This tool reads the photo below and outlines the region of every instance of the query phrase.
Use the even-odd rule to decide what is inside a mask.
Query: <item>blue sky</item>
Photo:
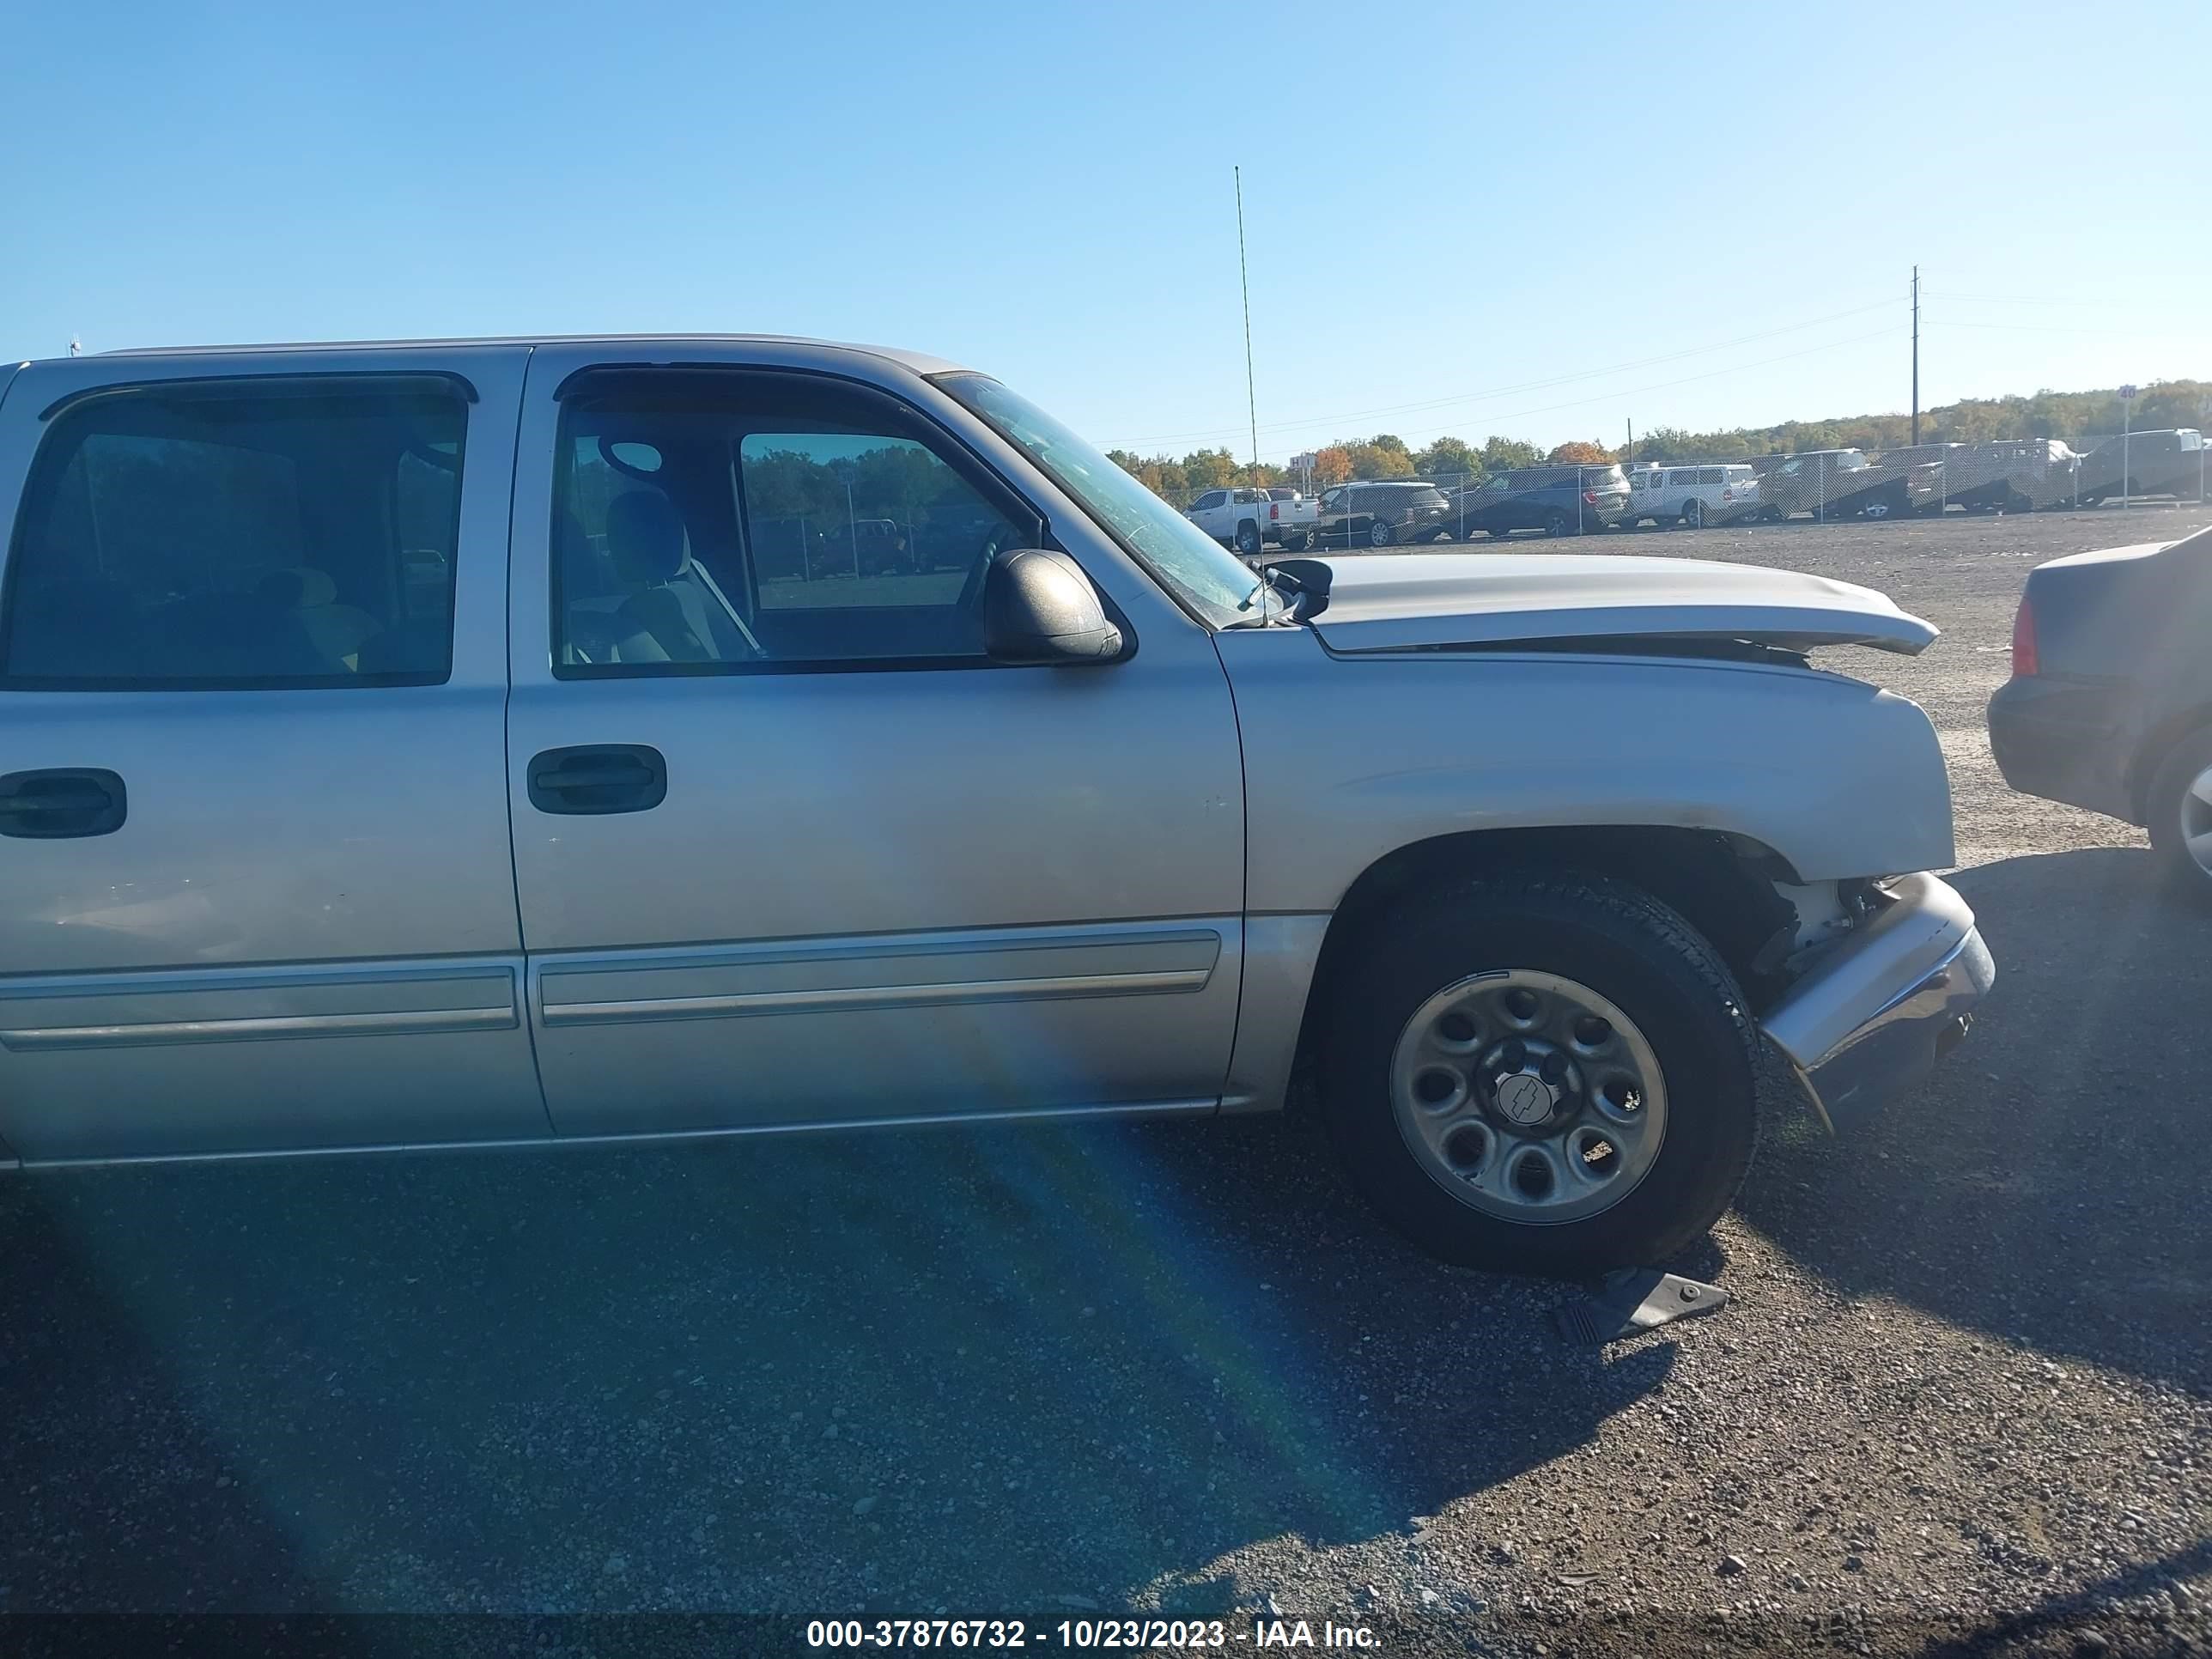
[[[2088,9],[2074,5],[1674,8],[919,5],[872,0],[808,5],[204,6],[185,3],[19,9],[2,99],[0,352],[24,357],[143,343],[576,331],[753,330],[908,344],[994,372],[1103,444],[1249,451],[1231,165],[1243,167],[1261,453],[1273,459],[1336,435],[1621,437],[1624,422],[1705,427],[1905,407],[1909,267],[1923,269],[1923,400],[2212,373],[2212,298],[2205,295],[2212,149],[2203,119],[2212,7]]]

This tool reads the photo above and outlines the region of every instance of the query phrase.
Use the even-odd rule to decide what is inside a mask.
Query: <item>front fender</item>
[[[1250,914],[1328,913],[1364,870],[1395,848],[1437,836],[1482,830],[1574,825],[1662,825],[1736,833],[1772,849],[1806,882],[1947,867],[1954,860],[1949,791],[1940,746],[1926,714],[1907,699],[1840,676],[1779,665],[1540,652],[1406,653],[1334,658],[1304,628],[1228,630],[1217,637],[1236,698],[1246,756]]]

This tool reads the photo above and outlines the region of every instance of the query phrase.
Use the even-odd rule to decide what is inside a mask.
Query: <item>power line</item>
[[[2117,331],[2108,328],[2077,328],[2061,325],[2016,324],[1944,319],[1929,321],[1924,326],[1930,327],[1966,328],[2014,331],[2028,331],[2080,335],[2106,338],[2133,338],[2137,337],[2123,331]]]
[[[1894,303],[1889,299],[1719,343],[1568,374],[1411,403],[1268,422],[1259,429],[1275,432],[1408,412],[1416,412],[1567,384],[1723,350],[1882,309]],[[1140,438],[1119,440],[1109,447],[1134,448],[1144,445],[1235,434],[1239,428],[1217,428],[1152,434]]]
[[[1929,297],[1970,301],[1976,303],[2035,306],[2075,307],[2094,309],[2112,309],[2119,302],[2087,299],[2061,299],[2054,297],[2016,296],[1979,295],[1939,289],[1925,290]]]

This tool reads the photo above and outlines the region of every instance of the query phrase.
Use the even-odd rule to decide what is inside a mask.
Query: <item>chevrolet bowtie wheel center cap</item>
[[[1530,1127],[1541,1122],[1551,1115],[1559,1100],[1559,1091],[1531,1071],[1513,1073],[1500,1079],[1497,1086],[1497,1101],[1501,1114],[1516,1126]]]

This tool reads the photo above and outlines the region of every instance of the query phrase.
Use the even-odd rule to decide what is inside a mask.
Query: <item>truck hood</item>
[[[1665,557],[1573,555],[1417,555],[1280,561],[1310,589],[1325,588],[1326,600],[1313,609],[1310,623],[1329,651],[1347,653],[1559,640],[1745,640],[1795,651],[1845,643],[1917,655],[1937,637],[1938,630],[1874,590],[1816,576],[1754,566]]]

